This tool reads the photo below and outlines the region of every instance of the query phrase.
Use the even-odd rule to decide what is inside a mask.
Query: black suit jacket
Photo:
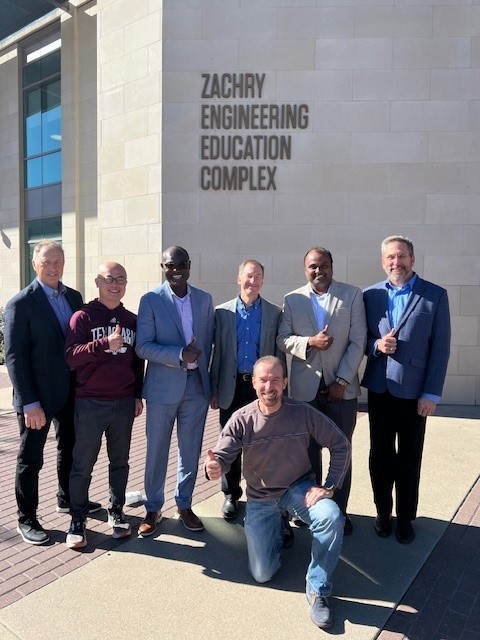
[[[4,319],[4,332],[6,364],[13,387],[13,404],[16,411],[21,414],[24,405],[39,401],[47,417],[50,418],[63,408],[67,401],[70,389],[70,369],[66,363],[64,354],[65,338],[59,322],[40,284],[35,280],[13,297],[6,305]],[[79,309],[83,303],[81,294],[77,291],[67,287],[66,296],[73,312]]]

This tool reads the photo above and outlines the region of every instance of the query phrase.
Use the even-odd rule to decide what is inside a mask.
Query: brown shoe
[[[154,511],[152,512],[147,512],[147,513],[144,519],[141,523],[138,528],[138,535],[141,537],[146,537],[154,534],[157,528],[157,524],[161,521],[162,517],[162,511]]]
[[[178,515],[186,529],[193,531],[200,531],[204,530],[204,526],[202,522],[194,513],[191,509],[182,509],[184,510],[177,509]]]

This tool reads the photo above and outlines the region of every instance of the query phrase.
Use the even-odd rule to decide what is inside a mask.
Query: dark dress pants
[[[342,431],[351,443],[356,423],[357,409],[357,399],[345,400],[338,402],[331,402],[327,401],[327,394],[319,390],[316,397],[309,404],[329,417]],[[322,466],[322,449],[312,437],[309,447],[309,455],[313,470],[315,474],[316,482],[320,487],[323,483]],[[343,482],[341,489],[336,490],[333,498],[341,510],[344,515],[346,515],[349,496],[351,488],[352,465],[350,464],[349,468]]]
[[[237,374],[235,392],[233,400],[228,409],[220,409],[219,417],[221,428],[225,426],[232,414],[238,409],[255,400],[257,396],[252,385],[251,375],[245,374]],[[240,452],[232,464],[230,470],[222,476],[221,483],[221,488],[224,494],[234,500],[238,500],[241,496],[243,492],[240,486],[241,478],[241,464],[242,454]]]
[[[386,517],[392,513],[393,505],[392,491],[395,486],[397,517],[407,520],[415,520],[418,502],[420,473],[426,422],[426,418],[417,414],[417,400],[398,398],[387,392],[379,394],[368,391],[368,409],[370,425],[370,447],[369,466],[374,499],[378,514]]]
[[[57,500],[59,504],[69,505],[70,500],[69,489],[69,479],[72,463],[72,455],[75,438],[73,413],[74,405],[74,387],[73,378],[68,399],[63,408],[53,416],[46,416],[46,425],[38,430],[25,427],[24,413],[17,413],[17,418],[20,430],[20,446],[17,458],[15,489],[19,521],[36,517],[39,501],[39,473],[43,466],[44,459],[43,452],[52,421],[55,429],[57,445],[57,469],[58,483]]]

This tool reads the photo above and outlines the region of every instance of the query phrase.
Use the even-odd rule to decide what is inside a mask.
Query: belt
[[[237,378],[239,377],[244,381],[248,382],[252,380],[252,374],[248,373],[239,373],[241,372],[237,373]]]

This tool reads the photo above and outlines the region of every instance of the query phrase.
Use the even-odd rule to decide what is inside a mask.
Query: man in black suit
[[[71,468],[74,439],[73,413],[74,383],[73,375],[66,363],[64,355],[65,332],[71,315],[82,306],[82,297],[79,292],[63,285],[61,281],[64,265],[64,254],[60,243],[45,240],[38,243],[34,249],[32,264],[36,274],[34,281],[11,299],[6,305],[4,330],[6,363],[13,388],[13,404],[16,411],[20,429],[20,446],[17,462],[15,488],[18,511],[18,531],[25,542],[36,545],[45,544],[50,538],[37,519],[39,473],[43,463],[43,451],[51,422],[54,421],[57,443],[57,469],[59,486],[57,494],[57,512],[69,512],[69,476]],[[90,503],[90,512],[101,507],[98,503]]]

